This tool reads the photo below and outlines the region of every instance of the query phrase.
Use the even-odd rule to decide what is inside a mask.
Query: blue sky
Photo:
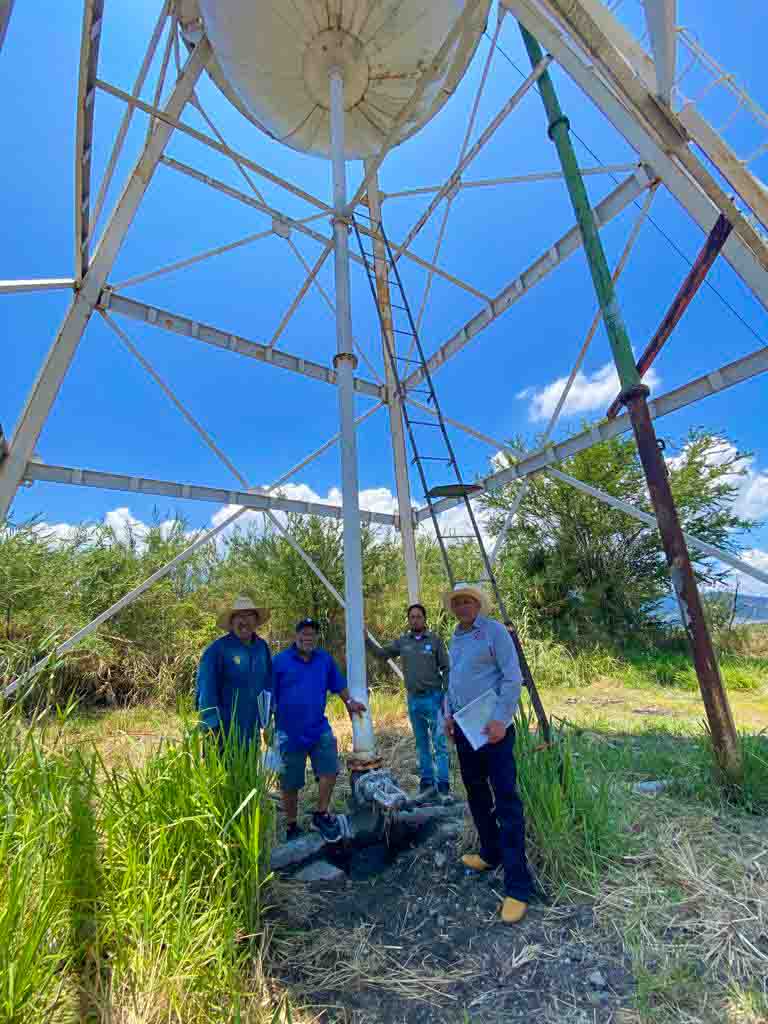
[[[67,277],[73,272],[73,152],[81,3],[17,4],[0,61],[5,127],[0,179],[6,208],[0,278]],[[221,486],[232,479],[98,317],[92,320],[37,448],[46,462]],[[253,484],[268,484],[336,432],[336,389],[135,322],[120,320],[130,337]],[[594,313],[595,302],[583,254],[578,252],[438,372],[435,381],[445,412],[501,439],[522,433],[532,441],[552,400],[555,380],[566,377]],[[487,293],[496,294],[573,225],[563,182],[547,182],[464,190],[455,201],[438,263]],[[274,236],[184,270],[127,289],[124,293],[259,341],[268,340],[306,276],[284,241]],[[265,216],[160,166],[115,265],[111,280],[116,282],[270,227]],[[656,365],[658,394],[758,348],[768,337],[768,315],[724,262],[718,262],[697,297]],[[619,296],[636,349],[650,338],[686,272],[704,237],[662,187],[621,282]],[[751,539],[752,557],[768,568],[768,456],[763,380],[759,378],[658,422],[660,436],[679,440],[692,425],[725,431],[735,444],[754,452],[740,507],[764,523]],[[0,318],[6,348],[0,389],[0,421],[9,433],[67,306],[67,292],[2,296]],[[464,81],[436,119],[387,158],[380,182],[385,191],[442,183],[455,165],[489,42],[484,39]],[[694,28],[701,44],[740,79],[757,100],[768,106],[768,72],[760,55],[743,44],[760,28],[759,3],[732,4],[726,20],[716,0],[681,0],[679,21]],[[330,165],[269,141],[237,114],[207,79],[197,89],[203,105],[230,144],[321,198],[330,199]],[[539,98],[530,92],[465,175],[472,180],[557,169]],[[16,499],[15,518],[41,515],[49,524],[97,520],[122,508],[142,522],[177,510],[150,497],[36,483]],[[99,75],[129,91],[160,4],[112,2],[107,7]],[[563,105],[571,120],[581,164],[633,162],[634,153],[571,82],[554,70]],[[608,342],[599,328],[572,403],[556,434],[563,438],[604,411],[611,388]],[[390,507],[393,477],[384,411],[372,416],[359,432],[360,485],[368,505]],[[329,364],[335,349],[334,322],[320,295],[312,288],[279,342],[285,350]],[[477,121],[481,130],[518,86],[527,63],[515,22],[509,17],[499,39],[508,59],[496,52]],[[476,299],[436,278],[421,335],[429,353],[481,308]],[[353,270],[354,335],[381,372],[377,324],[365,276]],[[95,195],[123,109],[121,101],[101,93],[96,101],[93,189]],[[167,152],[247,192],[233,164],[187,138],[175,136]],[[333,449],[295,477],[294,492],[328,497],[340,480],[338,451]],[[429,201],[421,197],[387,200],[384,216],[392,239],[401,239]],[[465,475],[487,472],[491,448],[454,432]],[[147,121],[138,114],[108,200],[113,202],[143,143]],[[638,211],[633,205],[602,231],[609,260],[615,263]],[[296,217],[313,211],[269,182],[258,183],[268,202]],[[401,262],[411,304],[418,309],[425,280],[424,271]],[[436,215],[414,244],[414,252],[431,259],[440,217]],[[183,505],[192,526],[208,525],[218,509],[201,503]],[[610,176],[587,179],[594,203],[616,186]],[[316,243],[294,233],[295,244],[311,265],[320,251]],[[750,146],[750,123],[735,123],[734,138]],[[624,0],[620,14],[637,24],[637,0]],[[332,295],[332,264],[329,259],[319,279]],[[361,180],[361,164],[349,164],[350,185]],[[187,123],[205,130],[198,112],[187,110]],[[754,166],[766,177],[768,156]],[[696,68],[686,84],[696,91]],[[371,400],[358,399],[360,413]]]

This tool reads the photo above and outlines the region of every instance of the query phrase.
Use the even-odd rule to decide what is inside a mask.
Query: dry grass
[[[607,864],[594,905],[601,934],[614,934],[631,957],[637,984],[637,1006],[613,1020],[626,1024],[768,1024],[768,826],[762,819],[716,803],[705,805],[693,792],[650,798],[632,795],[631,784],[640,778],[663,777],[700,727],[702,708],[690,693],[620,689],[602,682],[582,690],[547,693],[549,709],[586,728],[577,739],[577,753],[596,779],[609,775],[615,799],[625,802],[630,832],[630,853]],[[322,893],[280,880],[271,886],[268,900],[279,927],[254,967],[254,995],[245,1008],[247,1021],[289,1020],[273,1016],[283,994],[273,978],[276,972],[299,980],[289,991],[293,1006],[309,1003],[315,993],[369,990],[417,1004],[431,1003],[474,1020],[483,1020],[484,1004],[457,1006],[451,992],[452,981],[478,979],[478,963],[463,954],[450,966],[421,949],[409,957],[408,921],[405,917],[397,945],[382,944],[365,924],[352,932],[334,927],[331,907]],[[176,718],[144,709],[101,716],[72,730],[68,738],[78,744],[95,740],[116,758],[140,756],[150,738],[177,732]],[[401,695],[382,692],[373,695],[372,708],[384,758],[407,789],[419,784],[416,754]],[[768,709],[756,694],[733,694],[734,715],[741,727],[763,728],[768,722]],[[342,754],[351,749],[351,729],[344,709],[333,707],[331,716]],[[546,1023],[580,1019],[564,997],[556,999],[541,1020]],[[141,1006],[125,1004],[121,1024],[161,1018]],[[468,820],[457,844],[459,851],[474,845],[474,829]],[[529,944],[516,952],[516,957],[542,958],[550,951]],[[334,799],[341,810],[348,794],[347,776],[342,772]],[[292,1012],[295,1024],[317,1021],[318,1008]],[[594,897],[576,888],[565,889],[560,899],[583,902]],[[314,783],[309,784],[303,798],[304,811],[314,806]],[[595,941],[596,933],[584,932],[585,946]]]
[[[760,980],[768,976],[768,830],[765,825],[709,814],[660,796],[638,813],[634,828],[638,833],[637,850],[608,873],[595,909],[603,927],[614,929],[634,957],[641,1020],[688,1024],[704,1021],[766,1022],[765,989],[760,990]]]
[[[457,982],[470,980],[481,975],[481,963],[465,953],[449,965],[420,949],[409,954],[407,945],[384,945],[373,938],[374,925],[362,924],[353,930],[336,928],[331,925],[273,940],[272,955],[275,966],[289,968],[292,974],[302,978],[301,986],[293,988],[293,997],[301,998],[319,991],[358,991],[363,988],[379,990],[401,999],[454,1004],[457,998],[450,991]]]

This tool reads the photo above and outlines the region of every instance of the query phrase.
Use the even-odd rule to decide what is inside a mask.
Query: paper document
[[[458,711],[453,716],[455,721],[459,726],[473,749],[477,750],[488,742],[488,737],[482,731],[488,723],[492,719],[498,698],[496,691],[491,688]],[[504,723],[506,727],[510,725],[513,719],[509,717]]]

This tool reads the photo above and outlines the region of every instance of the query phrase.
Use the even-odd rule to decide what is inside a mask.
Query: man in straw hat
[[[240,742],[249,744],[258,734],[260,724],[257,697],[263,691],[272,689],[272,663],[268,645],[255,631],[269,619],[269,610],[256,604],[249,596],[241,595],[223,608],[216,623],[226,633],[207,647],[203,654],[198,668],[196,692],[202,727],[206,730],[215,733],[222,743],[233,728]]]
[[[477,586],[459,583],[443,595],[444,606],[458,620],[450,645],[450,672],[445,715],[445,732],[455,742],[462,776],[470,808],[480,840],[480,851],[462,856],[465,867],[481,873],[500,865],[504,866],[505,896],[501,908],[502,922],[510,924],[520,921],[525,915],[532,890],[532,882],[525,855],[525,829],[523,809],[516,787],[516,767],[513,750],[515,735],[512,720],[520,697],[522,676],[514,642],[503,624],[489,617],[490,602],[486,593]],[[484,718],[485,724],[476,722],[478,713]],[[471,734],[472,742],[467,738],[464,728]]]

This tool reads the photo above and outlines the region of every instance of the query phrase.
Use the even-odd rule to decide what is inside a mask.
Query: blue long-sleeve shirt
[[[277,729],[281,735],[281,747],[286,752],[310,750],[325,732],[332,731],[325,713],[328,692],[339,694],[347,686],[332,655],[318,648],[311,652],[309,659],[305,660],[294,645],[276,656],[273,663],[274,671],[273,695],[275,700]]]
[[[210,644],[203,653],[198,667],[196,691],[197,705],[203,727],[207,729],[219,728],[228,733],[233,721],[242,740],[251,740],[257,733],[260,725],[257,701],[258,693],[272,689],[272,663],[268,644],[256,635],[250,645],[245,644],[231,631]]]
[[[447,704],[450,713],[457,711],[491,688],[496,691],[497,697],[493,718],[505,722],[514,715],[519,701],[522,683],[522,674],[514,642],[502,623],[479,614],[470,630],[464,630],[457,625],[450,642],[450,671]]]

